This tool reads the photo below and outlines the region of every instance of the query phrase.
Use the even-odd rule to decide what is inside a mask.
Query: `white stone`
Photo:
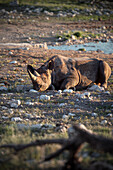
[[[102,120],[100,124],[102,125],[106,125],[107,124],[107,120]]]
[[[41,95],[40,98],[40,100],[50,100],[50,96],[45,95]]]
[[[9,105],[13,108],[18,108],[18,104],[14,103],[12,103]]]
[[[17,121],[21,121],[23,120],[19,117],[13,117],[12,116],[11,121],[19,122]]]
[[[97,117],[99,115],[96,113],[92,113],[91,116],[93,117]]]
[[[88,97],[92,94],[90,92],[87,92],[83,93],[86,97]]]
[[[17,79],[19,80],[17,81],[24,82],[24,79],[20,78],[21,79]]]
[[[79,106],[80,105],[75,105],[75,108],[78,108]]]
[[[71,113],[69,113],[68,116],[75,116],[75,114]]]
[[[105,91],[104,94],[106,94],[110,95],[110,92],[109,91]]]
[[[6,106],[2,106],[2,109],[6,110],[8,108]]]
[[[96,91],[100,92],[104,91],[104,87],[101,87],[97,85],[94,85],[88,89],[92,91]]]
[[[7,91],[9,89],[7,87],[1,86],[0,89],[0,91]]]
[[[9,109],[8,111],[11,115],[12,114],[14,113],[13,109]]]
[[[73,90],[71,89],[66,89],[62,91],[65,93],[73,93]]]
[[[18,62],[16,61],[12,61],[8,64],[16,64]]]
[[[109,117],[112,117],[113,115],[110,113],[105,116]]]
[[[13,51],[12,53],[10,50],[9,55],[13,55]]]
[[[37,93],[39,92],[33,89],[29,89],[31,90],[28,92]]]
[[[2,119],[6,120],[10,118],[6,116],[2,116]]]
[[[58,94],[61,94],[62,92],[62,90],[58,90]]]
[[[62,118],[66,120],[67,118],[68,120],[68,115],[63,115]]]
[[[0,86],[5,86],[5,84],[4,83],[0,83]]]
[[[67,103],[63,103],[59,104],[59,107],[65,106],[66,104]]]
[[[24,104],[29,105],[34,105],[34,103],[33,102],[29,102],[29,101]]]

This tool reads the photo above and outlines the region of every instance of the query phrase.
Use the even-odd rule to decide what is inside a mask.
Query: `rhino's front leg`
[[[73,88],[79,83],[79,79],[77,78],[68,78],[64,79],[64,80],[61,85],[60,88],[61,90]]]

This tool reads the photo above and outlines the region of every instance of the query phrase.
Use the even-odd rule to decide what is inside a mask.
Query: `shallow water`
[[[68,45],[54,46],[48,46],[48,49],[64,50],[75,50],[76,51],[80,49],[81,48],[83,48],[87,51],[95,51],[100,50],[104,52],[105,54],[109,54],[113,53],[113,41],[108,40],[110,41],[106,42],[97,42],[99,43],[92,42],[83,44],[71,45],[70,46]]]

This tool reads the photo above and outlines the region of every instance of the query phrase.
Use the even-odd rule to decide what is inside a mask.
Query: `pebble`
[[[71,113],[69,113],[68,116],[75,116],[75,114]]]
[[[40,98],[40,100],[50,100],[50,96],[45,95],[41,95]]]
[[[21,78],[17,80],[20,82],[24,82],[24,79]]]
[[[104,94],[106,94],[110,95],[110,92],[109,91],[105,91]]]
[[[107,120],[103,120],[103,122],[102,120],[100,124],[102,125],[106,125],[107,124]]]
[[[21,101],[19,100],[13,100],[9,102],[10,106],[10,107],[17,108],[18,108],[18,107],[21,103]]]
[[[113,115],[110,113],[105,116],[109,117],[112,117]]]
[[[2,119],[6,120],[10,118],[6,116],[2,116]]]
[[[25,86],[23,85],[17,85],[16,88],[17,92],[23,91]]]
[[[67,103],[63,103],[59,104],[59,107],[65,106],[66,104]]]
[[[66,89],[62,91],[65,93],[73,93],[73,90],[71,89]]]
[[[29,102],[29,101],[24,104],[29,105],[34,105],[34,103],[33,102]]]
[[[63,115],[62,118],[66,120],[67,118],[68,120],[68,115]]]
[[[92,113],[91,116],[93,117],[97,117],[99,115],[96,113]]]
[[[58,94],[61,94],[62,92],[62,90],[58,90]]]
[[[8,111],[11,115],[12,114],[14,113],[13,109],[9,109]]]
[[[0,89],[0,91],[7,91],[9,89],[7,87],[1,86]]]
[[[104,91],[104,87],[101,87],[97,85],[94,85],[88,89],[92,91],[96,91],[100,92]]]
[[[9,55],[13,55],[13,51],[12,53],[10,50]]]
[[[18,62],[16,61],[12,61],[8,64],[16,64]]]
[[[11,121],[19,122],[17,121],[21,121],[23,120],[19,117],[13,117],[12,116]]]
[[[2,106],[2,109],[5,110],[8,108],[6,106]]]
[[[36,93],[37,93],[39,92],[33,89],[30,89],[29,92]]]

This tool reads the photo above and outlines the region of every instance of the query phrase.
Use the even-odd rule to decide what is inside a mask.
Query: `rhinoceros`
[[[80,58],[70,58],[59,55],[55,55],[42,65],[40,68],[36,69],[35,69],[30,65],[27,66],[27,70],[32,81],[33,87],[35,90],[40,91],[44,91],[48,89],[55,89],[57,90],[62,89],[60,90],[74,88],[78,89],[84,89],[93,84],[95,84],[94,83],[104,87],[106,90],[107,86],[107,81],[111,74],[111,69],[109,65],[104,61],[96,59],[91,59],[86,57]]]

